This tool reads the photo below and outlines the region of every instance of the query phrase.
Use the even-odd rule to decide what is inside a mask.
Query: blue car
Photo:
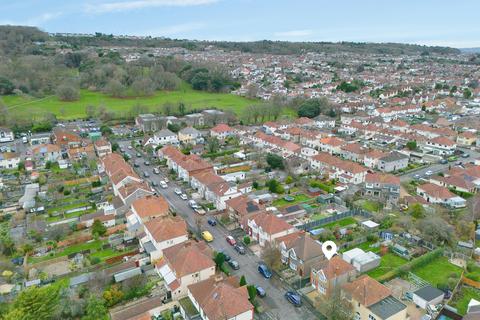
[[[266,292],[262,287],[258,286],[256,288],[257,295],[261,297],[265,297],[266,296]]]
[[[258,267],[258,269],[259,273],[263,275],[266,279],[268,279],[272,277],[272,273],[269,269],[265,264],[260,264]]]
[[[285,298],[291,303],[295,306],[297,307],[301,306],[301,296],[296,293],[292,291],[289,291],[285,293]]]
[[[208,224],[212,226],[215,226],[217,223],[216,219],[212,217],[211,217],[207,219]]]

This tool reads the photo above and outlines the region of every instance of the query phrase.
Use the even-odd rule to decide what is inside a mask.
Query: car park
[[[201,233],[203,239],[207,242],[212,242],[214,239],[212,235],[209,231],[203,231],[202,234]]]
[[[183,200],[188,200],[188,196],[187,195],[183,193],[183,194],[180,195],[180,198]]]
[[[207,219],[207,223],[212,226],[215,226],[217,223],[216,219],[214,217],[210,217]]]
[[[165,189],[168,188],[167,182],[166,184],[165,181],[160,181],[160,186]]]
[[[292,291],[287,291],[285,294],[285,298],[291,303],[295,306],[297,307],[301,306],[301,299],[300,295]]]
[[[242,255],[246,253],[245,250],[246,249],[242,246],[238,244],[237,243],[234,247],[234,248],[238,253]]]
[[[235,270],[239,270],[240,268],[239,264],[238,262],[234,260],[229,260],[231,261],[228,261],[229,266],[233,269]]]
[[[174,192],[176,193],[174,194],[181,195],[182,193],[181,189],[177,188],[175,188]]]
[[[262,287],[258,286],[256,286],[256,289],[257,295],[261,297],[265,297],[266,296],[266,292]]]
[[[272,274],[268,267],[264,264],[259,264],[258,269],[258,271],[264,278],[269,279],[272,277]]]
[[[226,240],[231,246],[235,246],[236,245],[236,241],[232,236],[228,236],[227,235]]]

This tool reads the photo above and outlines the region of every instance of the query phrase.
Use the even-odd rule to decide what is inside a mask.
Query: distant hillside
[[[262,40],[264,41],[244,42],[208,41],[202,41],[161,38],[148,38],[141,39],[121,38],[103,34],[97,34],[93,37],[89,36],[79,37],[56,35],[56,39],[78,46],[86,45],[93,46],[115,46],[148,47],[182,47],[191,50],[202,50],[211,46],[223,49],[227,51],[236,51],[256,53],[287,54],[299,54],[307,52],[323,52],[327,53],[340,52],[348,52],[364,54],[390,54],[394,55],[405,54],[413,55],[418,54],[459,54],[460,50],[454,48],[425,46],[408,44],[390,43],[366,43],[344,42],[335,43],[329,42],[294,42]]]

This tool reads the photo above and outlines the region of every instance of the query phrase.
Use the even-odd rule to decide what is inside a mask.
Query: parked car
[[[143,175],[146,179],[147,178],[151,175],[146,171],[144,173],[143,171]]]
[[[183,200],[187,200],[188,199],[187,195],[183,193],[183,194],[180,195],[180,198]]]
[[[153,181],[151,182],[152,186],[157,187],[158,185],[159,184],[155,181]]]
[[[447,164],[448,162],[448,160],[446,159],[442,159],[441,161],[440,159],[440,164]]]
[[[154,168],[153,171],[155,174],[159,174],[160,172],[161,171],[157,168]]]
[[[240,267],[238,262],[234,260],[230,260],[229,262],[228,260],[228,263],[232,269],[236,270],[240,269]]]
[[[169,187],[168,186],[166,182],[164,181],[160,181],[160,186],[165,189]]]
[[[418,174],[415,174],[414,177],[414,179],[418,180],[422,177]]]
[[[235,246],[236,245],[236,241],[232,236],[228,236],[227,235],[226,240],[231,246]]]
[[[262,287],[258,286],[256,286],[256,289],[257,295],[261,297],[265,297],[266,296],[266,292]]]
[[[464,158],[468,158],[470,155],[467,153],[463,153],[461,157]]]
[[[211,242],[215,239],[214,238],[210,232],[208,231],[203,231],[202,234],[201,233],[203,239],[207,242]]]
[[[268,267],[264,264],[259,264],[258,269],[259,273],[263,275],[262,276],[266,278],[266,279],[270,279],[272,276],[272,274]]]
[[[425,172],[425,175],[429,176],[433,175],[433,171],[429,170]]]
[[[189,200],[188,204],[189,204],[190,207],[194,209],[198,208],[198,206],[196,202],[194,201],[196,200]]]
[[[231,260],[231,256],[226,253],[223,251],[221,251],[225,257],[225,261],[228,262]]]
[[[197,208],[194,208],[194,210],[197,214],[201,215],[205,215],[206,213],[207,212],[203,209],[199,207],[195,207]]]
[[[174,194],[181,195],[182,193],[181,189],[177,188],[175,188],[174,192],[176,193]]]
[[[136,162],[134,162],[134,167],[138,168],[139,166],[140,165]]]
[[[144,165],[149,166],[150,164],[150,162],[148,161],[144,161]]]
[[[169,181],[168,177],[165,177],[164,180],[167,184]]]
[[[287,291],[285,294],[285,298],[296,307],[300,307],[302,303],[301,304],[301,299],[300,295],[292,291]]]
[[[207,220],[208,224],[212,226],[215,226],[217,223],[216,219],[213,217],[209,217]]]
[[[136,153],[136,157],[140,158],[141,157],[142,157],[141,153]]]
[[[246,253],[245,250],[246,249],[242,246],[237,244],[234,247],[234,248],[238,253],[242,255]]]
[[[133,149],[133,148],[130,144],[127,148],[130,150]]]

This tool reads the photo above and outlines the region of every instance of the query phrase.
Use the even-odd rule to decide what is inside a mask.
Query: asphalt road
[[[257,269],[260,258],[248,251],[245,255],[240,255],[227,243],[225,239],[228,234],[226,229],[218,225],[214,227],[208,225],[206,216],[204,216],[201,226],[202,231],[207,230],[213,235],[214,239],[209,245],[216,251],[223,251],[229,255],[240,264],[240,269],[231,273],[240,277],[244,275],[248,283],[260,286],[265,289],[267,295],[263,298],[258,298],[267,311],[265,313],[266,319],[306,319],[317,319],[309,305],[305,301],[301,307],[294,307],[285,299],[284,294],[289,288],[275,276],[270,279],[266,279],[260,275]],[[197,231],[197,220],[200,216],[194,211],[190,207],[187,200],[182,200],[179,196],[174,193],[175,188],[182,188],[173,181],[168,182],[168,188],[164,189],[159,186],[155,188],[159,194],[163,196],[168,202],[172,209],[185,219],[191,230]],[[165,172],[161,171],[158,175],[153,173],[154,165],[146,166],[144,163],[145,159],[145,155],[141,158],[136,157],[136,151],[128,149],[130,141],[123,141],[119,143],[132,158],[131,162],[136,161],[140,166],[134,170],[143,178],[143,172],[147,172],[151,175],[147,179],[158,183],[165,178]]]
[[[435,163],[418,170],[401,175],[400,176],[401,183],[415,178],[414,176],[427,177],[425,172],[430,171],[434,174],[444,171],[448,170],[449,167],[454,167],[457,162],[466,163],[480,158],[480,153],[472,150],[463,148],[458,148],[462,151],[470,155],[468,158],[463,158],[459,156],[457,161],[449,162],[445,164]]]

